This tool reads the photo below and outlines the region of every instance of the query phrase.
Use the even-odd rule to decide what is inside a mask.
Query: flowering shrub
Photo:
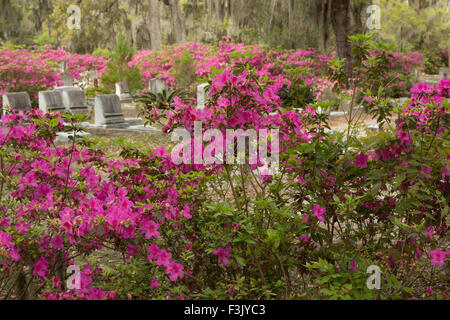
[[[0,94],[11,92],[16,92],[25,91],[29,93],[33,105],[37,107],[37,100],[38,92],[51,89],[55,86],[62,85],[62,71],[59,70],[58,63],[62,62],[66,62],[66,71],[72,75],[75,81],[80,80],[86,71],[97,71],[100,75],[105,71],[106,63],[105,59],[101,57],[99,58],[88,55],[81,55],[71,54],[59,48],[54,50],[48,47],[44,51],[34,47],[34,50],[20,49],[11,50],[4,48],[0,48]]]
[[[188,43],[180,45],[170,46],[162,50],[145,50],[137,53],[129,63],[133,67],[138,66],[141,70],[141,75],[146,82],[155,77],[165,80],[172,87],[176,87],[176,79],[184,75],[177,70],[180,63],[188,56],[193,63],[193,70],[189,69],[184,71],[193,73],[199,79],[211,78],[214,74],[214,70],[219,70],[225,68],[233,69],[236,64],[242,62],[243,56],[251,54],[252,58],[248,60],[249,64],[259,70],[261,79],[266,75],[270,78],[283,75],[291,81],[285,84],[286,88],[290,87],[292,82],[299,80],[303,81],[302,85],[311,86],[316,100],[320,98],[326,87],[332,87],[334,83],[329,80],[326,75],[329,61],[334,58],[334,54],[330,56],[321,55],[313,49],[277,52],[275,50],[255,45],[248,45],[234,43],[229,39],[225,38],[217,47],[193,43]],[[388,83],[389,94],[393,96],[402,95],[410,89],[414,70],[422,66],[422,55],[414,52],[403,54],[388,52],[389,59],[388,63],[389,71],[383,75],[383,79]],[[302,70],[301,78],[297,80],[297,75],[288,70]],[[375,48],[370,54],[375,57],[383,51]]]

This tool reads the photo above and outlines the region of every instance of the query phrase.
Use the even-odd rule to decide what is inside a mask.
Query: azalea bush
[[[257,68],[248,63],[253,57],[249,54],[246,62],[229,70],[219,70],[211,82],[210,100],[205,110],[198,110],[178,99],[171,110],[155,110],[150,120],[168,119],[164,132],[170,132],[180,125],[193,130],[195,120],[202,121],[204,128],[280,128],[281,169],[277,175],[262,176],[255,171],[259,165],[253,167],[222,165],[220,179],[209,182],[211,195],[206,198],[221,199],[205,205],[200,217],[193,216],[192,221],[199,219],[192,248],[198,258],[192,261],[197,287],[199,283],[207,285],[191,298],[267,298],[370,299],[447,298],[445,259],[450,256],[447,238],[449,192],[448,188],[449,166],[448,112],[449,82],[445,80],[437,86],[418,85],[413,88],[411,100],[400,108],[394,108],[385,95],[370,98],[370,110],[386,130],[363,139],[359,135],[355,118],[346,133],[329,134],[327,117],[308,106],[300,113],[283,111],[277,94],[285,80],[282,76],[272,81],[260,81]],[[389,62],[388,54],[371,62],[369,72],[373,77],[361,77],[367,70],[367,65],[361,64],[360,74],[355,74],[361,86],[370,87]],[[380,268],[382,276],[382,290],[372,290],[367,287],[367,269],[374,266]],[[365,62],[369,53],[363,40],[360,44],[360,60]],[[208,269],[211,256],[216,256],[220,270]],[[334,68],[335,80],[344,87],[345,81]],[[206,260],[200,258],[206,253],[211,253]]]
[[[61,86],[63,83],[62,77],[64,72],[59,68],[61,63],[66,63],[66,72],[71,74],[75,82],[81,81],[87,76],[87,72],[92,71],[96,72],[100,75],[105,72],[106,64],[106,60],[102,57],[97,58],[89,55],[78,55],[67,52],[60,48],[56,49],[46,46],[45,48],[23,49],[16,49],[0,48],[0,94],[11,92],[19,92],[24,91],[29,93],[33,106],[37,107],[38,103],[37,99],[39,91],[49,90],[56,86]]]
[[[153,78],[159,78],[164,80],[172,87],[177,87],[177,81],[191,85],[197,77],[198,84],[214,75],[214,70],[219,70],[223,68],[231,68],[237,63],[242,62],[243,56],[249,54],[253,55],[247,62],[260,71],[261,78],[265,76],[273,77],[284,75],[290,82],[286,84],[284,96],[289,96],[289,91],[298,92],[303,90],[301,100],[309,102],[312,95],[316,101],[320,99],[324,90],[334,85],[327,75],[329,61],[335,58],[335,54],[330,56],[322,55],[313,49],[307,50],[293,50],[280,52],[263,46],[235,43],[228,38],[224,38],[217,46],[189,43],[167,47],[161,50],[146,50],[138,52],[128,64],[133,67],[138,67],[141,71],[141,75],[146,82]],[[391,97],[397,97],[407,94],[412,85],[414,78],[414,70],[421,68],[423,56],[417,52],[397,53],[385,49],[373,48],[370,55],[375,58],[380,54],[387,51],[388,61],[386,66],[390,69],[382,77]],[[291,72],[294,70],[302,70],[301,75]],[[294,84],[292,89],[290,84]],[[291,104],[288,99],[287,104]]]

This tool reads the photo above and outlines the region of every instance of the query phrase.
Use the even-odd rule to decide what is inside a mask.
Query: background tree
[[[164,45],[189,41],[214,44],[225,36],[247,43],[254,43],[287,49],[314,48],[326,53],[336,50],[338,57],[348,59],[351,55],[351,47],[348,40],[349,35],[366,31],[367,7],[375,3],[371,0],[146,0],[79,0],[70,2],[66,0],[0,0],[0,42],[9,46],[28,46],[50,44],[65,46],[70,50],[79,53],[88,53],[100,48],[113,50],[119,34],[123,33],[129,43],[139,50],[152,48],[157,49]],[[414,50],[423,51],[427,58],[426,64],[428,72],[435,72],[448,61],[449,17],[447,0],[409,0],[409,4],[403,0],[380,0],[382,27],[377,32],[378,39],[396,45],[399,52]],[[81,8],[82,21],[80,30],[67,30],[67,6],[77,3]]]
[[[160,4],[159,0],[148,0],[148,25],[150,36],[150,49],[157,49],[161,48],[162,44],[161,32],[160,15]]]

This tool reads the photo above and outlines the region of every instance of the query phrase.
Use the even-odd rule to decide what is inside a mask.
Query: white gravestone
[[[61,92],[57,91],[43,91],[39,92],[39,109],[45,114],[46,113],[61,112],[67,111],[63,104],[63,101]]]
[[[27,92],[18,92],[16,93],[9,93],[3,94],[2,100],[3,104],[2,106],[3,108],[3,114],[5,114],[6,108],[6,106],[9,106],[11,110],[18,111],[27,111],[32,109],[31,102],[30,98]]]
[[[200,109],[204,109],[206,105],[206,100],[207,100],[209,84],[207,83],[203,83],[197,87],[197,108]]]
[[[67,65],[65,61],[60,61],[58,65],[59,65],[59,68],[62,73],[65,73],[66,71],[66,65]]]
[[[154,78],[149,81],[149,91],[155,94],[161,93],[161,92],[165,90],[166,92],[168,89],[168,85],[163,80]]]
[[[68,110],[75,114],[82,114],[89,113],[84,92],[81,90],[66,90],[62,92],[62,99],[64,107]]]
[[[129,87],[127,82],[125,81],[123,81],[115,84],[116,90],[116,95],[118,95],[120,99],[121,102],[125,102],[125,103],[133,101],[132,100],[132,98],[129,92]]]
[[[66,72],[63,75],[63,86],[73,86],[73,78],[71,74]]]
[[[95,99],[95,125],[107,128],[125,128],[128,126],[125,121],[122,109],[120,100],[118,96],[114,94],[108,95],[98,95]]]

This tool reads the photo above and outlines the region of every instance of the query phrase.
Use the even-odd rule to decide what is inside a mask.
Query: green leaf
[[[246,265],[245,260],[241,257],[235,257],[236,260],[240,265],[245,267]]]

